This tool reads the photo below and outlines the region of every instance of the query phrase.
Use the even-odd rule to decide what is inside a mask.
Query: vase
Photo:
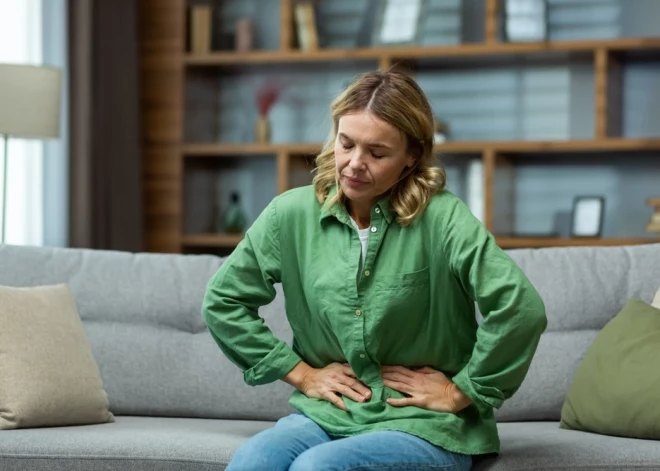
[[[270,124],[266,116],[259,116],[256,123],[255,130],[255,139],[257,143],[266,143],[270,142]]]
[[[230,203],[225,210],[223,214],[223,224],[224,232],[231,234],[242,233],[246,227],[246,217],[240,203],[240,197],[237,192],[233,192],[230,196]]]

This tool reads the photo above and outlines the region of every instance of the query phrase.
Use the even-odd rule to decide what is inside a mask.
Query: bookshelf
[[[292,0],[264,0],[277,3],[277,44],[245,52],[211,49],[207,52],[190,53],[188,28],[190,7],[201,2],[181,0],[140,0],[144,144],[145,225],[148,250],[162,252],[227,253],[242,239],[240,235],[217,234],[187,223],[190,214],[201,210],[200,197],[191,207],[189,174],[202,175],[235,167],[261,165],[264,169],[254,182],[255,186],[272,188],[273,196],[297,185],[311,183],[311,160],[321,146],[321,138],[263,144],[218,138],[214,131],[223,110],[217,98],[223,91],[218,78],[268,75],[272,70],[313,75],[317,71],[340,69],[348,64],[364,69],[399,67],[419,75],[458,71],[484,70],[506,71],[517,67],[577,64],[588,72],[589,120],[574,118],[585,130],[582,135],[568,135],[558,139],[519,137],[511,133],[500,139],[457,139],[435,146],[440,158],[459,162],[480,161],[483,169],[483,221],[503,248],[630,245],[659,241],[657,234],[611,234],[601,238],[543,237],[516,236],[500,229],[503,211],[515,220],[515,204],[500,196],[503,186],[515,186],[518,170],[544,161],[556,165],[570,165],[575,159],[590,165],[614,164],[625,168],[628,155],[657,166],[660,155],[660,131],[655,135],[625,131],[624,75],[628,63],[660,65],[660,37],[587,38],[533,43],[507,43],[500,39],[501,20],[499,1],[479,0],[484,16],[479,41],[448,45],[334,48],[303,51],[296,46]],[[649,193],[638,205],[644,210],[644,200],[655,195]],[[508,179],[500,179],[501,172],[508,172]]]

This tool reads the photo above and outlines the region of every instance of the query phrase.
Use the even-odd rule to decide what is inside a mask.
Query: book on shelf
[[[314,4],[310,1],[304,1],[296,4],[294,8],[295,19],[298,42],[300,49],[306,51],[311,51],[318,50],[319,46],[318,31],[317,32]]]
[[[191,7],[189,33],[190,49],[193,54],[208,54],[211,49],[212,8],[208,5],[196,5]]]

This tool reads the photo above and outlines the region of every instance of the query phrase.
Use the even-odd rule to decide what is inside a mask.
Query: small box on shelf
[[[654,232],[660,234],[660,197],[656,198],[651,198],[646,201],[647,205],[651,206],[654,210],[646,227],[646,232]]]

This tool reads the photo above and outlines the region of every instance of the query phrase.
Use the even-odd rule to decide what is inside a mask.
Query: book
[[[303,2],[295,5],[294,11],[296,22],[296,27],[298,42],[300,49],[306,51],[311,51],[318,50],[319,46],[318,34],[315,15],[314,6],[311,2]]]
[[[191,6],[190,25],[190,42],[191,52],[194,54],[206,54],[210,52],[211,48],[211,34],[212,14],[211,7],[207,5],[197,5],[192,7]]]

